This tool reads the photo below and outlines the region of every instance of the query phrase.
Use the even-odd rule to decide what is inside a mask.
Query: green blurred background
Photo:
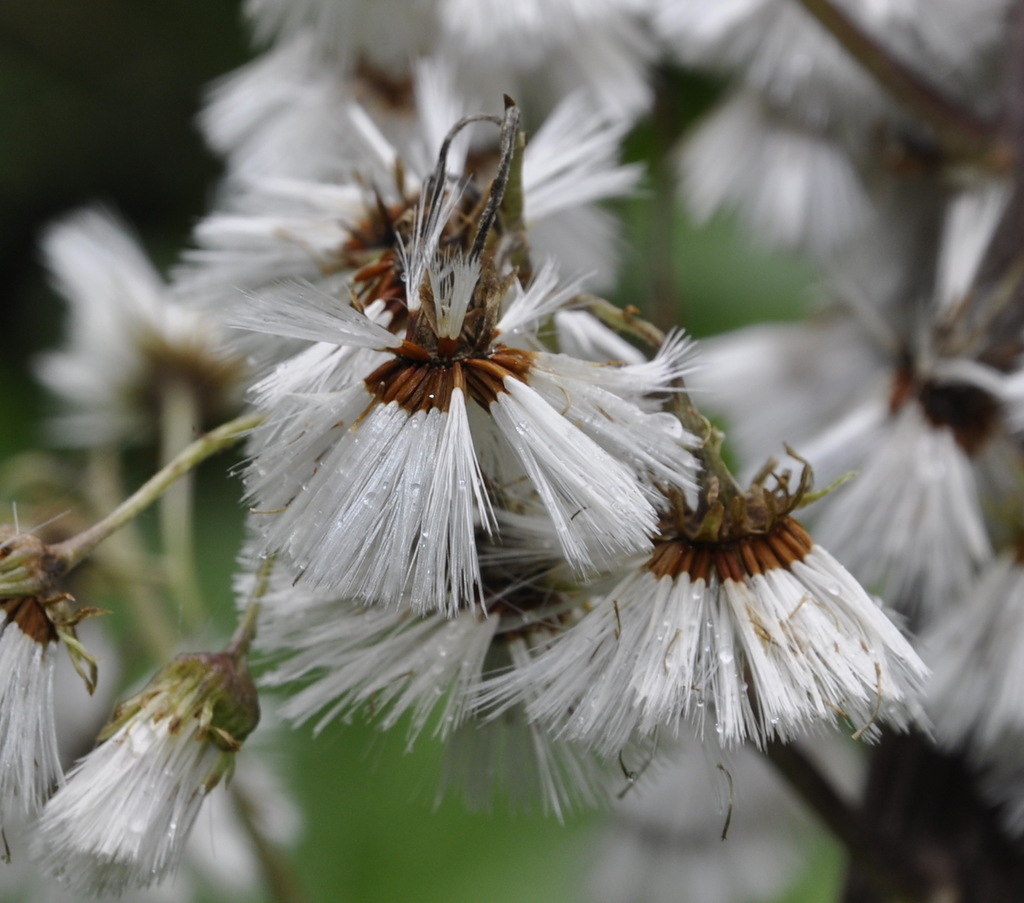
[[[121,213],[135,226],[158,263],[171,264],[193,224],[207,207],[218,172],[218,162],[205,150],[193,122],[205,84],[247,59],[249,50],[237,3],[226,0],[167,0],[159,4],[106,0],[78,3],[67,0],[0,0],[0,283],[3,287],[3,327],[0,331],[0,454],[6,457],[39,443],[39,422],[49,405],[27,375],[31,355],[58,342],[62,333],[62,309],[45,284],[36,249],[40,229],[54,217],[83,204],[102,201]],[[574,903],[585,899],[583,877],[588,852],[593,853],[601,816],[583,816],[565,827],[538,817],[472,814],[453,799],[433,809],[440,750],[425,741],[409,756],[400,730],[388,736],[360,724],[332,726],[315,740],[306,731],[292,735],[279,757],[306,814],[296,866],[312,901],[437,901],[441,903]],[[659,285],[648,259],[650,249],[666,241],[674,251],[675,307],[683,297],[689,327],[700,336],[749,319],[790,317],[802,310],[811,272],[799,263],[750,250],[727,221],[696,229],[676,210],[669,223],[651,206],[651,190],[643,199],[623,205],[628,249],[619,301],[644,304]],[[210,463],[202,476],[200,548],[207,595],[219,607],[221,627],[231,619],[230,575],[242,528],[236,484],[222,480],[223,459]],[[837,855],[823,842],[807,879],[791,901],[827,900],[835,880]],[[684,118],[698,114],[715,93],[706,83],[675,75]],[[629,154],[639,159],[666,137],[662,127],[648,122],[631,138]],[[135,461],[140,475],[150,462]]]

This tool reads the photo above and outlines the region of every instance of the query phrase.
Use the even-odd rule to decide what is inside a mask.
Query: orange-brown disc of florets
[[[386,251],[379,259],[360,268],[352,277],[353,292],[357,300],[363,307],[375,301],[383,301],[392,314],[403,312],[407,306],[406,288],[399,271],[397,254],[392,251]]]
[[[465,388],[462,362],[442,362],[403,355],[397,356],[378,367],[365,381],[367,388],[380,404],[389,404],[394,402],[411,413],[421,410],[437,409],[447,412],[455,388]]]
[[[379,366],[364,380],[368,390],[381,405],[395,402],[411,413],[421,410],[437,409],[448,411],[453,391],[458,388],[483,407],[488,407],[504,390],[504,380],[510,377],[524,382],[532,363],[531,353],[500,346],[489,355],[480,357],[448,358],[436,359],[421,347],[406,341],[397,350],[395,357]]]
[[[509,377],[526,383],[528,374],[533,364],[533,357],[531,353],[500,346],[491,355],[485,358],[471,358],[466,360],[466,370],[467,386],[471,397],[484,408],[489,407],[504,390],[504,380]]]
[[[739,583],[748,577],[779,569],[789,569],[794,562],[803,560],[812,548],[813,542],[802,526],[789,516],[777,521],[769,532],[720,542],[695,541],[683,536],[657,542],[646,566],[657,578],[667,577],[675,578],[687,573],[692,581],[703,580],[707,583],[713,571],[721,579],[730,579]]]

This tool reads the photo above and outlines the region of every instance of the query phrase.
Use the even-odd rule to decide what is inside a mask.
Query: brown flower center
[[[437,408],[443,412],[449,409],[453,392],[457,388],[486,409],[504,391],[504,381],[509,377],[525,382],[527,373],[532,365],[532,354],[500,345],[487,356],[454,357],[458,350],[454,340],[439,340],[439,351],[452,356],[436,358],[419,345],[406,341],[397,350],[395,357],[379,366],[364,380],[368,390],[380,404],[397,403],[410,413]]]
[[[813,547],[813,541],[801,525],[793,518],[785,517],[777,521],[768,533],[752,534],[739,539],[722,542],[693,541],[683,536],[657,542],[646,566],[656,578],[667,577],[676,578],[685,573],[694,581],[701,579],[708,581],[713,573],[721,579],[730,579],[738,582],[773,569],[788,569],[794,562],[803,560]]]
[[[28,596],[0,600],[0,608],[6,616],[6,620],[16,625],[24,635],[44,646],[58,640],[58,635],[55,627],[47,615],[44,607],[36,597]]]
[[[983,390],[965,383],[937,383],[930,381],[919,382],[909,366],[902,366],[895,373],[890,399],[890,411],[896,412],[910,399],[916,399],[928,421],[936,428],[946,427],[950,429],[956,442],[969,457],[979,452],[998,427],[1000,414],[998,401]]]

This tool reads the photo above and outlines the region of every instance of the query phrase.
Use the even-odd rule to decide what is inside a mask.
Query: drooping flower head
[[[159,672],[145,689],[121,705],[100,736],[102,742],[69,772],[67,783],[51,799],[41,815],[37,847],[43,865],[79,892],[88,894],[121,893],[132,887],[148,887],[173,873],[205,795],[233,770],[235,753],[260,719],[255,688],[242,660],[230,652],[181,655]]]
[[[71,596],[54,590],[52,584],[59,571],[52,548],[34,535],[5,525],[0,527],[0,830],[8,816],[33,816],[63,779],[56,732],[54,683],[58,651],[63,646],[90,693],[96,688],[96,663],[78,641],[75,626],[98,611],[84,607],[72,612]]]
[[[0,828],[6,816],[16,810],[23,814],[34,813],[62,778],[58,755],[56,731],[54,719],[54,673],[59,642],[56,630],[39,600],[33,596],[0,600]]]

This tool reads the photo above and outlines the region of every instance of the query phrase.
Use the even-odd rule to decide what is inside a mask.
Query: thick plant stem
[[[860,820],[877,844],[899,852],[903,858],[926,867],[933,888],[929,903],[1003,903],[1024,900],[1024,850],[1020,841],[1006,834],[999,811],[978,792],[978,777],[962,754],[937,749],[930,737],[913,732],[906,734],[885,734],[873,751]],[[856,859],[851,860],[842,903],[890,903],[892,897]]]
[[[885,899],[898,903],[929,903],[938,899],[929,877],[908,852],[893,844],[887,844],[873,831],[860,812],[842,799],[829,781],[795,745],[772,742],[765,751],[766,758],[803,801],[821,820],[846,849],[857,871],[883,893]]]
[[[995,122],[987,122],[950,98],[893,55],[846,13],[829,0],[796,0],[810,15],[814,17],[857,62],[871,74],[892,99],[902,106],[906,112],[929,127],[943,151],[953,160],[976,162],[1002,169],[1009,161],[1008,154],[999,138],[999,131]]]

